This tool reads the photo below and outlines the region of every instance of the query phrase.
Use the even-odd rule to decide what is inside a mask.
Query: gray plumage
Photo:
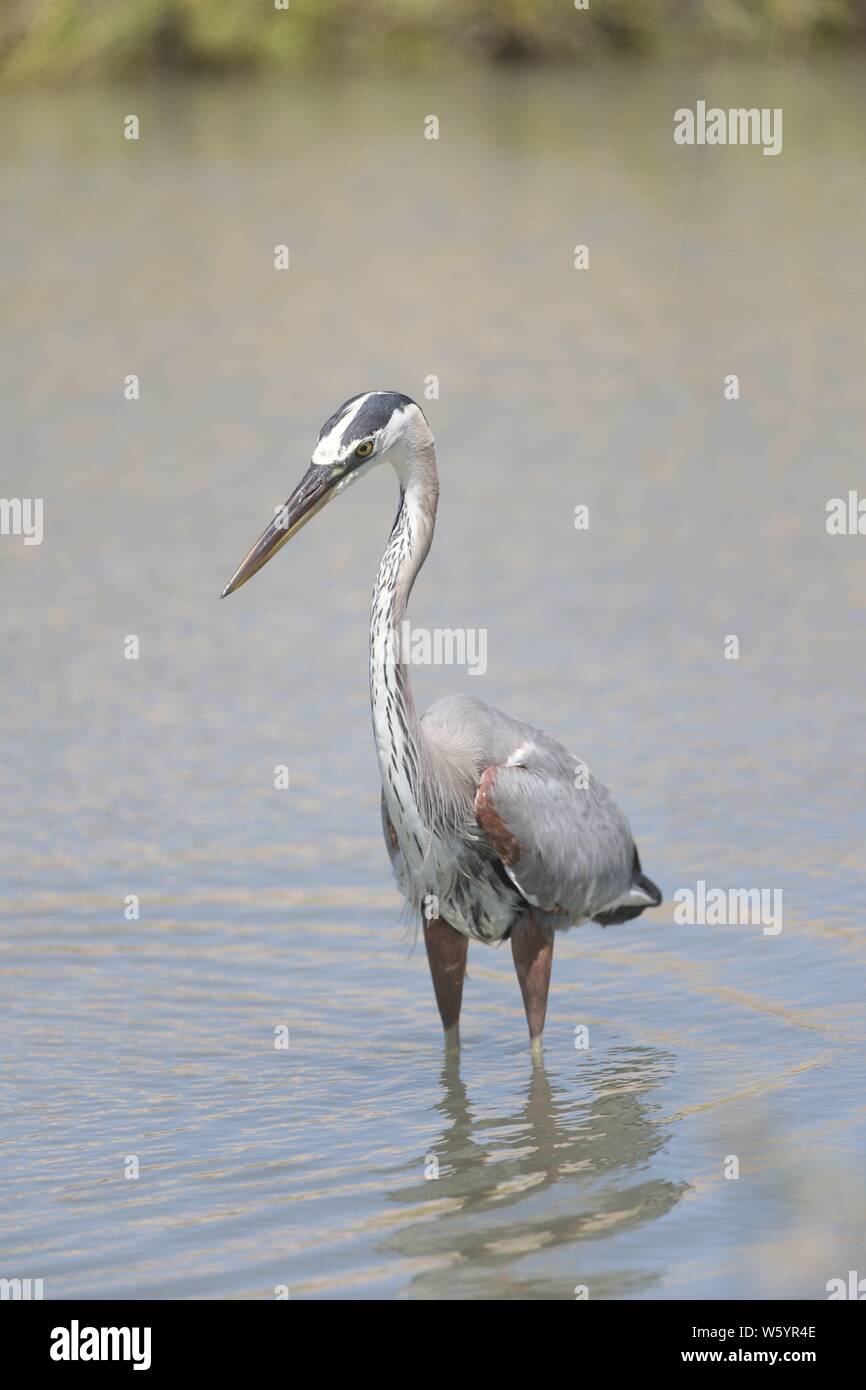
[[[377,575],[371,615],[370,686],[374,733],[382,781],[383,830],[398,884],[410,906],[429,920],[434,917],[463,935],[491,943],[508,937],[520,922],[533,918],[545,928],[563,928],[592,919],[607,924],[626,920],[661,902],[659,890],[643,874],[628,822],[604,786],[556,740],[472,697],[456,696],[437,702],[420,720],[416,713],[406,660],[400,648],[406,604],[433,537],[438,493],[434,438],[417,403],[397,392],[367,392],[346,401],[322,427],[309,470],[278,516],[254,545],[224,591],[226,595],[242,585],[323,506],[387,456],[400,482],[400,505]]]
[[[436,780],[438,812],[432,800],[427,808],[432,861],[450,861],[452,871],[438,877],[438,893],[429,876],[407,869],[396,832],[392,832],[383,793],[383,820],[386,840],[398,885],[413,906],[424,910],[426,894],[434,894],[441,917],[470,936],[489,942],[505,938],[529,906],[544,916],[557,929],[596,919],[604,925],[628,919],[662,900],[656,887],[644,877],[627,819],[604,786],[581,761],[550,736],[471,696],[450,696],[434,704],[421,719],[422,761],[429,781]]]

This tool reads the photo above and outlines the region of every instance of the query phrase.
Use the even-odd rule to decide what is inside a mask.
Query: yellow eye
[[[368,457],[372,454],[374,446],[373,441],[367,440],[358,445],[354,452],[355,457],[363,459]]]

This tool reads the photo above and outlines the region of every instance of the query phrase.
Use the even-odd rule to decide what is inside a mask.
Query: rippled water
[[[582,72],[365,81],[337,77],[294,88],[212,86],[4,95],[0,135],[4,171],[3,496],[44,497],[44,544],[0,537],[2,592],[2,1210],[2,1276],[44,1278],[46,1298],[67,1296],[292,1297],[518,1298],[633,1297],[824,1296],[827,1279],[865,1266],[863,647],[866,538],[827,536],[825,502],[863,484],[865,88],[856,66],[833,67]],[[444,1059],[423,950],[402,921],[382,841],[365,679],[369,591],[395,505],[395,482],[382,471],[326,512],[243,592],[220,605],[219,589],[304,468],[319,424],[348,394],[380,384],[421,397],[429,374],[441,381],[428,412],[439,442],[442,493],[437,540],[411,605],[415,624],[487,629],[488,674],[436,668],[415,673],[418,703],[464,689],[548,729],[590,762],[625,807],[666,907],[618,929],[585,928],[557,941],[544,1067],[532,1067],[509,951],[472,946],[460,1062]],[[696,100],[784,107],[784,153],[674,147],[671,112]],[[783,891],[784,930],[675,925],[672,893],[695,883]],[[140,143],[121,140],[126,113],[141,115]],[[590,272],[571,268],[576,243],[590,246]],[[290,246],[291,271],[273,270],[275,244]],[[422,139],[426,114],[439,113],[440,141]],[[741,400],[724,401],[722,380],[739,374]],[[141,400],[123,400],[127,374],[141,376]],[[726,635],[740,636],[740,661],[723,659]],[[590,506],[590,531],[573,529],[577,504]],[[274,790],[275,765],[290,768],[290,790]],[[128,634],[140,638],[140,660],[123,659]],[[140,897],[140,920],[123,918],[128,894]]]

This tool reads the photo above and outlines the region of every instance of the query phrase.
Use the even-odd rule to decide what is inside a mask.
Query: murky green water
[[[827,1279],[866,1269],[863,724],[865,537],[826,535],[825,502],[864,485],[864,86],[857,66],[609,71],[368,82],[334,78],[306,88],[210,87],[4,95],[0,135],[4,171],[3,496],[44,497],[44,544],[0,537],[2,595],[2,1200],[2,1276],[44,1278],[45,1295],[207,1297],[417,1297],[643,1297],[824,1296]],[[220,605],[220,587],[305,467],[319,423],[350,393],[381,385],[421,396],[433,373],[442,488],[439,534],[411,606],[417,625],[487,628],[488,674],[437,668],[415,674],[419,704],[462,688],[550,730],[587,759],[624,804],[666,907],[620,929],[585,928],[558,941],[543,1069],[532,1069],[509,951],[471,948],[460,1064],[444,1061],[423,951],[402,925],[381,836],[365,679],[369,591],[395,506],[395,482],[381,471],[326,513],[241,594]],[[784,150],[675,148],[671,113],[696,101],[784,107]],[[713,886],[782,890],[784,929],[674,925],[672,893],[701,879]],[[143,122],[138,145],[120,138],[128,112]],[[273,270],[275,244],[290,246],[290,272]],[[590,271],[572,269],[575,244],[590,246]],[[440,141],[422,139],[427,114],[440,115]],[[123,400],[127,374],[140,375],[141,400]],[[274,790],[274,765],[290,768],[290,790]],[[740,400],[723,399],[727,374],[740,376]],[[590,531],[572,526],[579,503],[590,506]],[[723,658],[727,635],[740,637],[740,661]],[[140,897],[140,920],[123,918],[128,894]]]

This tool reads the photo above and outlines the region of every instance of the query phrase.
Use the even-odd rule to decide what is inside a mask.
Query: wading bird
[[[510,937],[534,1054],[539,1052],[546,1013],[555,931],[591,920],[607,925],[628,920],[662,901],[658,888],[643,874],[628,822],[608,792],[583,763],[550,736],[468,695],[444,698],[418,718],[399,636],[409,596],[432,541],[439,493],[434,440],[423,412],[409,397],[395,392],[370,391],[347,400],[322,426],[307,473],[242,562],[224,590],[223,598],[245,583],[322,508],[381,462],[390,461],[399,481],[399,507],[377,575],[372,606],[370,640],[370,681],[373,727],[381,775],[383,831],[397,882],[410,907],[421,916],[434,990],[447,1042],[456,1044],[469,939],[492,944]]]

